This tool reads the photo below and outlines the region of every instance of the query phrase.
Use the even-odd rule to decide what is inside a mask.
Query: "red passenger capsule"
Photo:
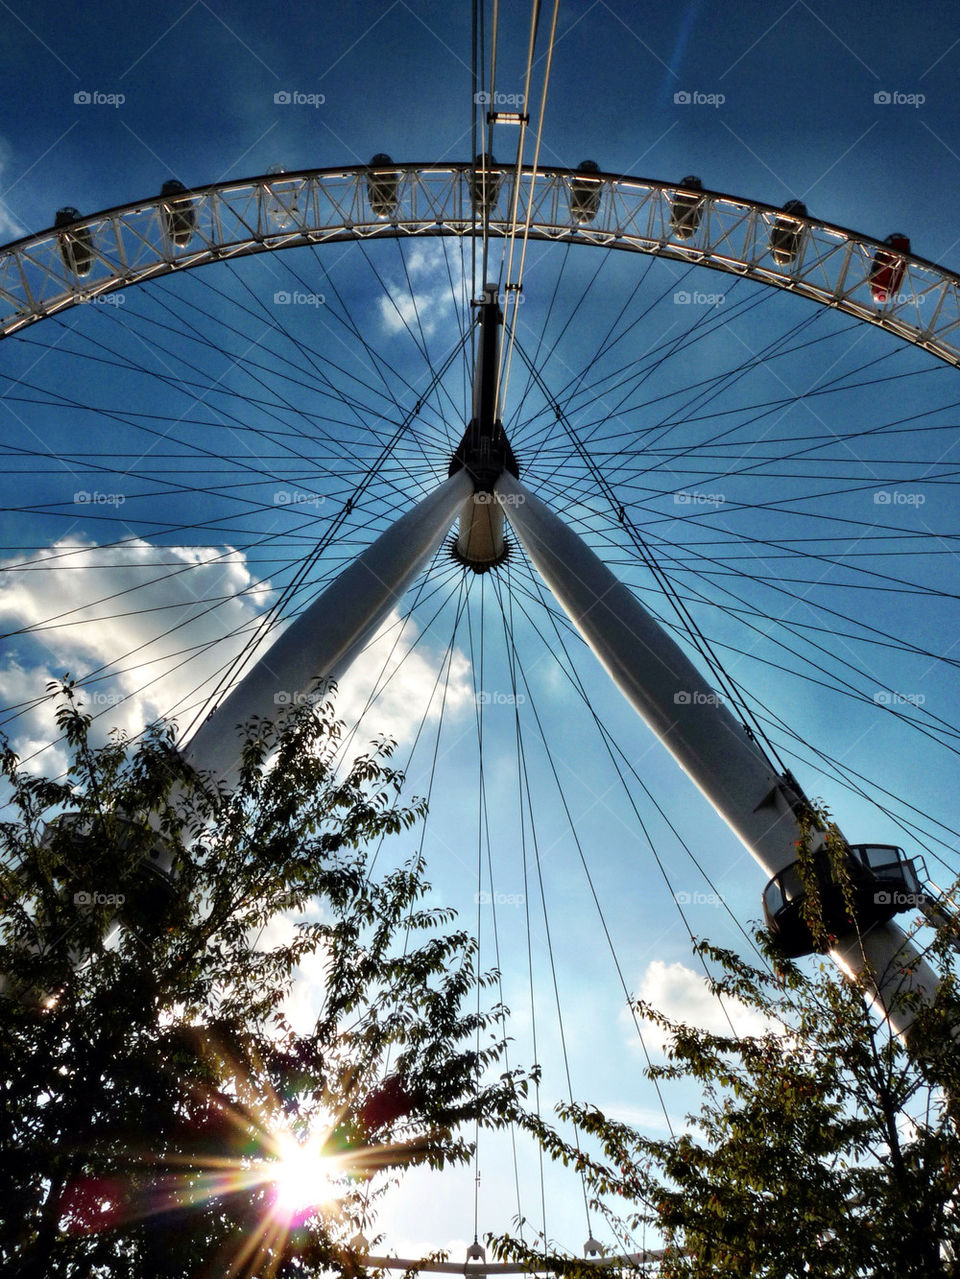
[[[905,269],[905,261],[903,256],[910,253],[910,239],[901,233],[892,233],[884,242],[893,252],[883,249],[877,249],[870,269],[870,280],[873,299],[878,304],[884,304],[897,294]]]

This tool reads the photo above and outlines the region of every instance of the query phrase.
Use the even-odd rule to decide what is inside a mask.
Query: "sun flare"
[[[320,1153],[322,1144],[314,1139],[301,1143],[292,1136],[285,1135],[277,1141],[277,1162],[271,1171],[276,1193],[276,1207],[279,1213],[286,1216],[298,1215],[310,1209],[320,1208],[342,1198],[346,1192],[340,1160]]]

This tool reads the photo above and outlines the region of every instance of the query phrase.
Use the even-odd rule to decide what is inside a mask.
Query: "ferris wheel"
[[[169,180],[158,195],[87,217],[62,209],[53,228],[0,249],[0,352],[13,428],[7,435],[6,614],[19,607],[3,725],[44,759],[44,704],[29,676],[71,656],[97,718],[175,716],[193,761],[228,778],[238,752],[237,724],[308,698],[316,676],[337,676],[356,735],[395,724],[410,780],[432,803],[422,842],[444,898],[473,914],[485,953],[505,973],[505,1003],[523,1002],[537,1057],[554,1057],[557,1095],[586,1091],[590,1031],[616,1025],[651,955],[688,953],[691,934],[722,929],[745,945],[760,910],[793,954],[807,953],[791,853],[806,795],[828,792],[861,881],[864,945],[837,946],[837,961],[881,973],[878,994],[894,1025],[905,967],[923,989],[922,932],[904,959],[897,895],[930,897],[956,876],[956,823],[948,797],[956,767],[953,530],[960,278],[912,254],[905,235],[876,239],[820,221],[795,201],[780,209],[705,188],[693,175],[671,182],[607,173],[590,160],[570,168],[498,163],[490,148],[468,163],[412,165],[379,154],[367,165],[266,175],[194,188]],[[40,501],[17,501],[17,474],[39,476]],[[605,992],[588,1011],[583,986],[602,975]],[[471,1193],[473,1248],[484,1215]],[[523,127],[493,111],[489,126]],[[761,863],[748,874],[741,844]]]

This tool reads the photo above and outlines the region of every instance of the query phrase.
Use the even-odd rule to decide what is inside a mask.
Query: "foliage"
[[[478,1033],[499,1024],[499,1009],[481,1012],[475,991],[492,979],[475,971],[475,945],[464,931],[446,931],[451,913],[430,907],[419,858],[376,881],[369,875],[369,845],[412,828],[425,806],[400,806],[401,775],[390,766],[391,743],[380,740],[345,771],[334,762],[341,734],[329,698],[296,711],[280,725],[250,724],[238,781],[232,791],[192,774],[174,748],[172,727],[157,727],[134,747],[120,735],[96,749],[87,737],[90,723],[69,680],[63,685],[59,721],[72,761],[61,780],[30,778],[8,746],[1,757],[13,814],[0,825],[2,876],[0,1058],[5,1062],[0,1134],[4,1160],[0,1249],[4,1272],[47,1279],[63,1276],[305,1275],[327,1266],[353,1271],[357,1261],[348,1244],[385,1181],[412,1164],[444,1165],[469,1158],[467,1122],[500,1123],[524,1085],[517,1075],[480,1087],[504,1049],[496,1034]],[[292,1223],[278,1220],[273,1181],[279,1133],[303,1139],[320,1127],[351,1170],[353,1189],[337,1212],[313,1211]],[[283,1011],[299,964],[314,954],[325,958],[326,983],[315,1027],[299,1034]],[[156,849],[172,860],[172,877],[156,870]],[[277,918],[302,918],[277,942]]]
[[[804,889],[803,916],[816,948],[825,952],[835,941],[825,926],[825,912],[821,889],[821,875],[826,874],[827,880],[839,888],[847,920],[856,920],[856,912],[845,839],[823,802],[814,801],[809,808],[805,807],[798,817],[800,838],[797,844],[797,871]]]
[[[812,972],[781,959],[760,933],[763,967],[701,942],[699,952],[722,970],[709,984],[715,996],[760,1014],[769,1028],[762,1034],[741,1037],[717,1034],[671,1020],[641,1001],[636,1011],[667,1034],[667,1060],[645,1071],[664,1089],[677,1080],[696,1082],[703,1095],[702,1107],[665,1140],[648,1137],[586,1105],[560,1106],[560,1115],[578,1125],[582,1140],[576,1147],[536,1117],[521,1118],[555,1158],[582,1166],[596,1208],[604,1212],[627,1253],[637,1237],[655,1227],[667,1243],[662,1276],[735,1276],[739,1279],[786,1279],[804,1275],[901,1279],[954,1275],[950,1259],[960,1247],[960,1225],[956,1212],[960,1154],[960,1065],[954,1039],[960,1006],[951,935],[940,935],[929,957],[942,978],[939,997],[931,1009],[918,1008],[909,1048],[881,1025],[864,992],[821,964]],[[500,1254],[522,1259],[526,1251],[508,1236],[497,1240]]]

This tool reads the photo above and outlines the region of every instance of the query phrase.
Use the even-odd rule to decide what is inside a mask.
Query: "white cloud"
[[[12,212],[5,199],[0,196],[0,242],[17,239],[26,234],[26,230]],[[9,174],[11,150],[5,139],[0,138],[0,188],[5,192],[11,188],[13,184]]]
[[[85,685],[81,695],[95,718],[94,740],[102,740],[114,726],[133,734],[179,705],[196,707],[212,690],[218,671],[236,655],[272,594],[269,583],[255,581],[243,552],[227,547],[158,547],[139,539],[118,547],[56,543],[41,552],[0,561],[0,623],[9,633],[6,662],[0,669],[0,707],[27,706],[4,726],[19,754],[31,770],[57,776],[67,761],[61,749],[43,749],[57,736],[54,705],[43,697],[46,683],[68,673],[80,679],[104,667],[101,677]],[[348,725],[356,723],[376,692],[350,751],[360,753],[370,738],[384,732],[402,743],[411,740],[424,715],[433,720],[439,715],[444,681],[434,690],[443,659],[436,646],[419,639],[416,625],[393,612],[341,682],[336,712]],[[469,706],[473,696],[468,658],[455,649],[446,690],[448,712]],[[183,730],[194,712],[181,709],[177,717]]]
[[[705,977],[679,962],[669,963],[654,959],[647,967],[639,984],[636,996],[673,1021],[686,1023],[708,1032],[721,1035],[754,1036],[778,1029],[777,1025],[740,1001],[728,996],[721,1001],[710,991]],[[644,1040],[648,1051],[663,1053],[668,1038],[661,1028],[650,1023],[640,1022]],[[624,1010],[622,1020],[629,1028],[630,1043],[640,1049],[633,1023],[628,1011]]]
[[[654,1131],[669,1131],[668,1124],[662,1110],[654,1106],[640,1106],[617,1102],[606,1105],[600,1104],[599,1108],[611,1119],[629,1125],[642,1132],[647,1133]]]
[[[311,954],[305,955],[295,972],[292,986],[283,1003],[283,1012],[295,1032],[305,1036],[312,1031],[322,1006],[328,982],[329,958],[326,948],[322,946]],[[267,923],[259,937],[255,939],[257,949],[264,952],[292,943],[296,933],[296,923],[304,920],[304,916],[293,912],[285,912],[276,915]],[[307,920],[319,918],[322,912],[321,903],[315,902],[307,910]]]
[[[452,265],[449,276],[442,244],[417,244],[405,257],[409,281],[403,276],[387,279],[389,292],[377,300],[382,324],[387,334],[394,335],[409,329],[418,339],[422,328],[425,337],[431,337],[439,326],[453,323],[454,303],[450,282],[451,276],[459,292],[458,269]]]
[[[7,642],[9,656],[0,676],[0,696],[5,706],[42,697],[46,683],[67,673],[79,678],[107,668],[83,690],[83,699],[94,715],[96,740],[116,726],[135,734],[149,722],[167,714],[182,700],[195,703],[208,691],[217,670],[237,652],[270,593],[269,583],[255,583],[243,553],[228,547],[158,547],[137,538],[119,547],[57,543],[35,554],[10,558],[0,563],[0,622],[12,635]],[[53,707],[46,702],[6,724],[6,730],[24,759],[53,737]],[[54,753],[33,761],[30,767],[50,771],[59,758]]]
[[[447,714],[455,714],[473,705],[474,697],[469,658],[456,647],[451,655],[449,678],[440,673],[443,659],[432,647],[418,640],[419,630],[411,620],[402,623],[398,611],[392,610],[377,633],[340,681],[336,707],[338,716],[348,725],[357,725],[356,739],[361,749],[372,735],[384,733],[400,743],[411,742],[422,719],[437,720],[445,700]]]

